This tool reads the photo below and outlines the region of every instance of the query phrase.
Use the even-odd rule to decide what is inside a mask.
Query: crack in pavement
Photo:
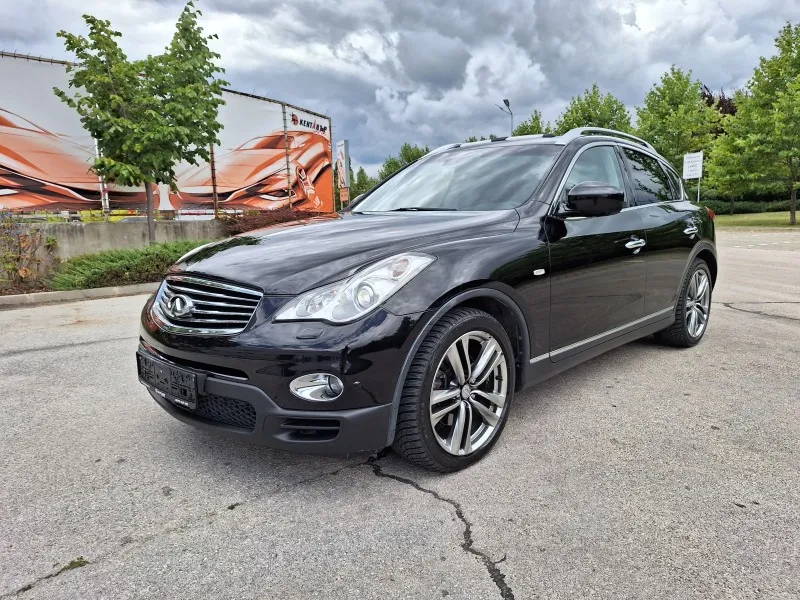
[[[335,476],[343,471],[364,466],[370,466],[376,476],[391,479],[411,486],[421,492],[431,495],[436,499],[453,507],[456,515],[464,526],[462,550],[477,557],[484,566],[498,589],[503,600],[516,600],[512,590],[506,582],[505,576],[497,565],[507,560],[507,554],[495,562],[486,554],[474,548],[474,541],[472,537],[472,524],[466,517],[460,504],[454,500],[442,496],[435,491],[424,488],[412,480],[384,472],[377,463],[391,452],[387,448],[360,462],[348,464],[286,485],[278,485],[270,491],[246,500],[229,504],[223,509],[215,510],[186,520],[182,523],[132,540],[127,535],[122,543],[86,562],[92,565],[100,564],[131,547],[147,543],[164,535],[185,531],[203,521],[211,522],[221,512],[226,512],[279,494],[285,491],[329,477]],[[37,578],[16,590],[0,595],[0,600],[19,597],[40,584],[56,578],[72,568],[63,567],[57,570]]]
[[[455,510],[455,514],[464,525],[463,540],[460,547],[466,552],[475,556],[481,561],[498,589],[503,600],[514,600],[515,596],[511,588],[506,582],[505,576],[497,565],[505,561],[508,556],[504,555],[501,559],[494,561],[486,554],[473,547],[474,541],[472,537],[472,525],[466,517],[460,504],[456,501],[440,495],[436,491],[424,488],[414,481],[410,479],[384,472],[377,462],[386,455],[384,450],[375,457],[370,457],[364,464],[371,467],[376,476],[391,479],[411,486],[419,491],[432,496],[437,500],[451,505]]]
[[[798,322],[800,322],[800,318],[781,315],[776,315],[755,310],[750,310],[734,306],[734,304],[800,304],[800,302],[739,302],[735,303],[727,302],[720,303],[727,308],[742,312],[761,316],[769,318]]]
[[[134,539],[128,539],[119,545],[85,563],[95,565],[100,564],[130,547],[147,543],[161,536],[177,532],[186,531],[198,523],[207,519],[213,520],[217,515],[218,511],[214,510],[205,514],[186,519],[183,523]],[[277,495],[285,491],[332,476],[334,476],[347,469],[354,469],[366,465],[375,460],[379,460],[383,456],[371,456],[363,461],[346,465],[331,471],[327,471],[286,485],[278,485],[270,491],[241,502],[236,502],[225,507],[225,512]],[[0,600],[18,597],[44,582],[54,579],[65,572],[75,568],[67,566],[37,578],[16,590],[0,595]]]

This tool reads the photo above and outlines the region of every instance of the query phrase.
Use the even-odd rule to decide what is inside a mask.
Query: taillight
[[[706,206],[707,207],[705,207],[708,213],[709,217],[713,220],[715,219],[715,213],[711,208]]]

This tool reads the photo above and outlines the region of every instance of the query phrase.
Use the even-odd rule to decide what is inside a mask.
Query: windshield
[[[441,210],[484,211],[508,209],[518,207],[528,200],[563,147],[551,144],[531,145],[486,146],[450,150],[424,158],[396,175],[376,189],[354,207],[354,212],[379,212],[401,210]]]

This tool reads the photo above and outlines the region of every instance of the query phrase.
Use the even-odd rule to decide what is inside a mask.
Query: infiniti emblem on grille
[[[167,304],[167,310],[170,314],[172,316],[177,318],[184,317],[192,313],[194,306],[193,301],[188,297],[184,295],[175,295],[170,298]]]

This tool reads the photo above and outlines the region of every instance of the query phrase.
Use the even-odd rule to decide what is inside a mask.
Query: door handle
[[[692,237],[698,232],[698,228],[694,225],[691,225],[684,229],[683,233]]]
[[[640,249],[646,245],[646,241],[643,239],[633,239],[626,243],[625,247],[629,249]]]

